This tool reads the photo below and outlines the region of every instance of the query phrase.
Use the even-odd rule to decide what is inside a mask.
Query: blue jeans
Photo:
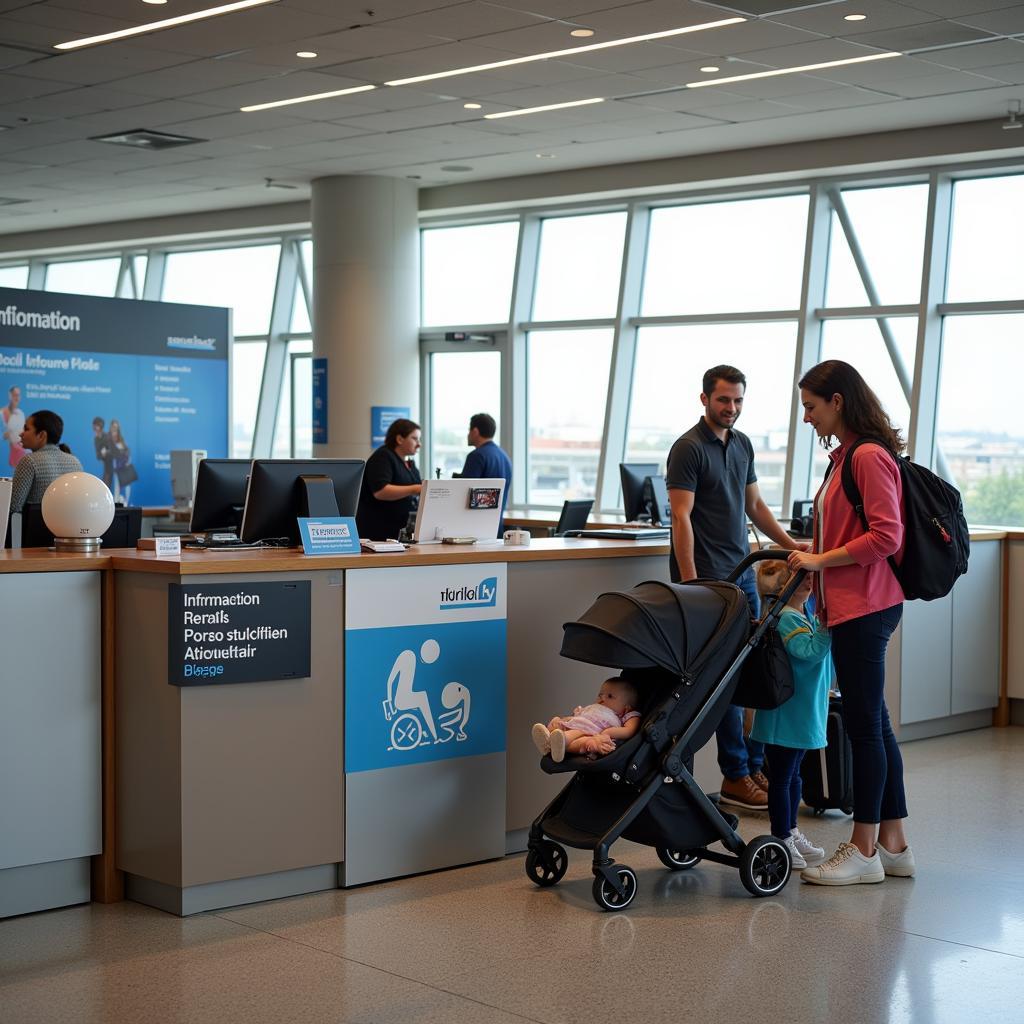
[[[735,780],[760,771],[764,761],[764,744],[745,737],[743,731],[743,710],[730,704],[716,730],[719,766],[725,779]],[[757,591],[754,571],[750,569],[736,581],[746,594],[752,618],[758,618],[760,614],[760,601]]]
[[[901,819],[907,816],[902,759],[890,722],[884,699],[885,655],[889,638],[902,618],[902,604],[838,624],[832,630],[832,653],[838,685],[842,696],[842,718],[852,746],[854,821],[858,823],[877,823],[883,820]]]
[[[765,749],[772,781],[768,793],[768,806],[772,835],[782,839],[788,837],[797,824],[797,816],[802,790],[800,768],[805,752],[804,750],[768,744]]]

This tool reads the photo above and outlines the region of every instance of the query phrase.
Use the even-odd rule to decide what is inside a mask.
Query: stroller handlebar
[[[769,604],[758,625],[763,626],[772,618],[777,619],[806,576],[806,570],[800,569],[791,576],[780,593],[768,596],[775,598]],[[787,549],[777,548],[773,549],[761,549],[750,553],[734,568],[727,578],[727,582],[735,583],[748,568],[758,561],[784,559],[788,553]],[[758,639],[764,630],[760,627],[751,641]]]

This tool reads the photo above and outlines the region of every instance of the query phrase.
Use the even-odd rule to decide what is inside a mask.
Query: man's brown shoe
[[[748,774],[736,780],[723,779],[719,797],[719,803],[735,806],[751,810],[766,810],[768,805],[767,793],[758,786]]]
[[[769,789],[769,780],[762,771],[757,771],[750,776],[755,785],[767,793]]]

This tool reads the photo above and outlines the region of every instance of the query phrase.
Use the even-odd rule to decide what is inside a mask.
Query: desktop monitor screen
[[[249,459],[202,459],[198,468],[190,527],[191,533],[222,532],[239,532],[251,463]]]
[[[268,460],[253,460],[242,523],[240,537],[243,542],[250,543],[279,538],[288,538],[292,546],[300,545],[300,536],[297,520],[299,516],[355,516],[365,462],[355,459]],[[307,501],[307,489],[302,479],[304,477],[328,477],[334,492],[326,494],[326,503],[311,507]],[[324,501],[325,496],[310,489],[308,493],[311,501]]]
[[[646,478],[659,475],[660,467],[657,463],[648,463],[640,464],[620,463],[620,473],[625,517],[627,521],[632,522],[650,519],[650,514],[648,506],[649,492],[645,485]]]

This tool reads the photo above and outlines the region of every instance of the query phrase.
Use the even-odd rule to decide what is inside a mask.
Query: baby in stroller
[[[550,753],[553,762],[562,762],[567,754],[585,754],[592,757],[602,756],[614,750],[617,743],[632,737],[640,727],[642,714],[637,710],[639,699],[637,688],[622,675],[604,680],[595,703],[583,707],[578,705],[569,716],[556,716],[546,725],[538,722],[532,728],[532,739],[541,755]]]

